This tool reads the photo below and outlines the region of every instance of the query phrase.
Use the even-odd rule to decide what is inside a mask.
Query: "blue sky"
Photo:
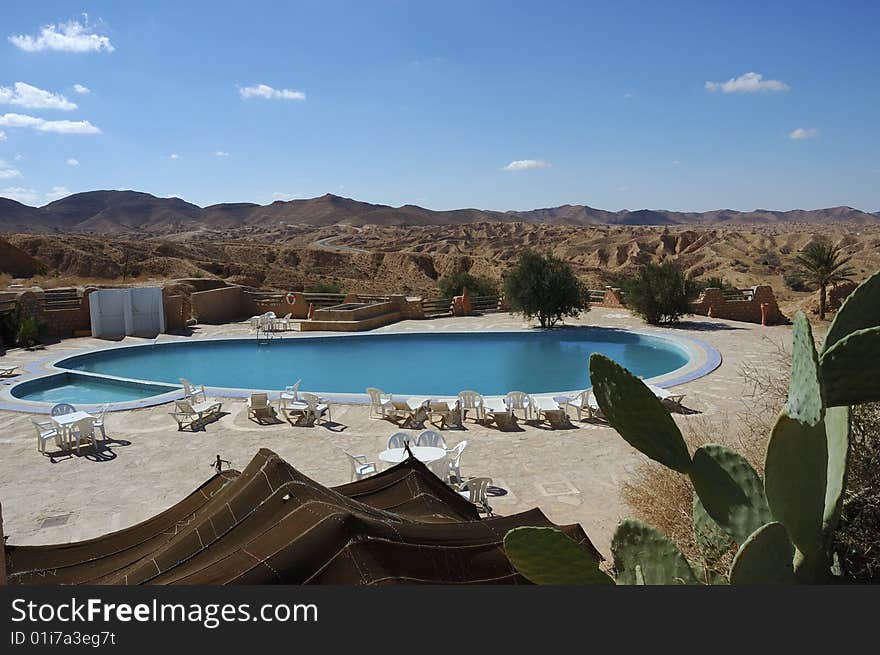
[[[504,210],[582,203],[605,209],[665,208],[675,210],[811,208],[840,205],[880,211],[880,48],[877,37],[880,2],[456,2],[89,2],[43,1],[36,3],[3,3],[0,19],[0,194],[38,206],[70,191],[132,188],[201,204],[313,197],[327,192],[392,205],[412,203],[436,209],[475,207]]]

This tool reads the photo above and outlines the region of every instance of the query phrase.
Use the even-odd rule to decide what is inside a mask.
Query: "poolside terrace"
[[[333,403],[331,423],[313,427],[293,426],[286,421],[262,426],[248,419],[245,400],[223,398],[223,415],[196,432],[178,431],[168,405],[110,413],[106,419],[107,444],[51,459],[37,452],[34,432],[26,413],[0,410],[0,490],[5,534],[10,544],[47,544],[87,539],[142,521],[174,504],[209,477],[217,454],[236,468],[243,468],[261,446],[273,450],[305,474],[328,486],[349,481],[349,462],[341,450],[364,455],[373,463],[397,426],[385,420],[370,419],[368,405]],[[462,465],[463,476],[488,476],[503,494],[489,498],[496,513],[507,514],[538,506],[556,523],[580,523],[595,544],[606,554],[615,524],[630,513],[621,497],[621,487],[644,458],[601,422],[574,422],[569,430],[520,422],[517,431],[505,431],[467,421],[464,428],[442,430],[449,448],[467,439]],[[747,409],[746,390],[738,372],[744,364],[762,365],[772,362],[777,343],[787,342],[791,334],[789,326],[770,327],[694,316],[674,330],[660,330],[704,340],[722,352],[723,362],[714,372],[675,388],[686,395],[684,404],[692,413],[674,415],[685,429],[708,419],[719,424]],[[483,316],[404,321],[376,331],[506,330],[529,327],[521,318],[499,313]],[[89,338],[74,338],[55,343],[40,351],[11,350],[2,359],[3,365],[24,365],[93,347],[106,347],[107,342]],[[626,310],[597,307],[571,323],[643,330],[644,324]],[[187,335],[160,335],[159,340],[251,335],[247,322],[196,327]],[[123,343],[137,343],[139,339],[128,336]],[[430,363],[425,363],[425,375],[430,375]],[[291,370],[291,384],[299,376]],[[299,338],[295,332],[282,338]]]

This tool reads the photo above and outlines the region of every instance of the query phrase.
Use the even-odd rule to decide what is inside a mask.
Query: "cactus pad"
[[[812,427],[793,419],[783,412],[774,426],[767,449],[765,464],[765,488],[768,502],[774,518],[784,525],[797,549],[809,556],[823,550],[823,526],[829,453],[824,422]]]
[[[828,406],[838,406],[880,401],[880,327],[873,327],[854,332],[842,338],[823,353],[819,366]]]
[[[681,473],[686,473],[691,463],[689,451],[678,427],[667,410],[641,380],[612,360],[598,353],[593,353],[590,358],[590,374],[597,403],[610,424],[627,442],[650,458]]]
[[[847,335],[856,331],[868,328],[880,326],[880,272],[874,274],[860,284],[843,302],[827,334],[823,352],[829,349]]]
[[[695,539],[704,557],[707,562],[717,562],[733,544],[729,536],[710,516],[700,500],[698,494],[693,495],[693,528]]]
[[[794,548],[782,523],[772,522],[761,527],[746,540],[738,551],[730,570],[730,584],[735,585],[777,585],[792,584],[796,582],[793,569]]]
[[[823,530],[827,539],[837,526],[842,508],[848,465],[850,436],[851,416],[850,407],[837,407],[827,410],[825,420],[825,428],[828,451],[828,459],[823,520]]]
[[[696,450],[689,474],[699,499],[709,516],[738,544],[742,544],[756,529],[772,520],[763,485],[759,476],[741,455],[729,448],[716,444],[707,444]]]
[[[658,585],[695,584],[699,583],[686,559],[672,542],[664,535],[654,528],[636,520],[625,520],[618,526],[611,543],[615,566],[618,573],[617,580],[618,584],[631,585],[637,584]],[[637,575],[637,566],[641,571],[641,575]]]
[[[582,547],[562,532],[554,528],[540,527],[520,527],[509,531],[504,538],[504,549],[509,559],[518,572],[533,583],[543,585],[580,585],[613,584],[613,579],[599,570],[597,561]]]
[[[787,412],[789,416],[809,425],[816,425],[822,420],[824,412],[822,389],[819,378],[819,361],[809,321],[803,312],[799,312],[795,315],[793,335],[792,363],[788,397]]]

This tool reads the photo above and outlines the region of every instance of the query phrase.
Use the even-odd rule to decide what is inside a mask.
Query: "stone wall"
[[[193,316],[201,323],[223,323],[241,319],[246,315],[250,315],[244,307],[243,298],[244,293],[242,287],[234,286],[192,293],[190,297]]]
[[[706,289],[692,305],[692,311],[696,314],[717,318],[770,325],[783,323],[787,323],[788,319],[781,313],[771,287],[766,285],[760,285],[751,288],[751,299],[730,299],[725,297],[721,289],[713,288]]]

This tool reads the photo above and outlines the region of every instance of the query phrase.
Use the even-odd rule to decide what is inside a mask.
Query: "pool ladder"
[[[269,345],[276,336],[275,332],[273,330],[269,330],[262,327],[258,326],[256,330],[256,341],[258,345]]]

